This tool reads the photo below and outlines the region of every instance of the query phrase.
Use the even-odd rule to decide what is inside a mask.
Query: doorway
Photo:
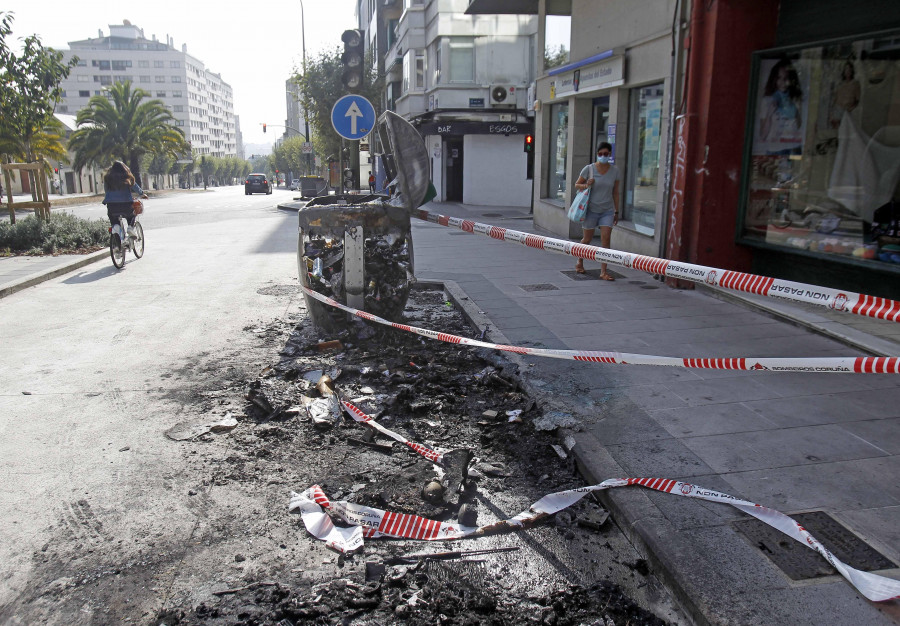
[[[448,138],[445,143],[446,165],[446,201],[463,202],[463,137],[457,137],[455,138]]]

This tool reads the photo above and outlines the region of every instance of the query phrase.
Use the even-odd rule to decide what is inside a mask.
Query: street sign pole
[[[340,191],[341,195],[345,193],[343,172],[344,168],[344,160],[345,140],[342,135],[341,142],[341,148],[339,161]]]

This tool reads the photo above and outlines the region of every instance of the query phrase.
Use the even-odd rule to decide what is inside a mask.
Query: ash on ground
[[[153,624],[456,624],[567,624],[630,625],[668,623],[645,608],[651,607],[674,623],[682,620],[665,590],[593,497],[588,497],[537,528],[513,534],[445,542],[368,539],[360,553],[339,556],[306,532],[299,516],[287,513],[290,493],[318,483],[330,498],[441,520],[457,519],[461,506],[482,525],[514,516],[547,493],[584,485],[570,458],[552,434],[535,431],[531,422],[541,416],[540,404],[520,389],[517,366],[492,351],[475,350],[368,323],[352,323],[349,330],[324,336],[302,314],[290,322],[279,321],[248,327],[273,357],[252,380],[235,381],[208,395],[206,409],[234,412],[240,424],[228,434],[210,433],[181,444],[197,465],[197,497],[233,502],[230,516],[206,506],[207,518],[196,531],[195,549],[233,555],[233,564],[216,563],[216,572],[202,570],[203,559],[183,558],[179,575]],[[317,385],[327,375],[338,392],[387,427],[414,441],[439,450],[466,449],[474,455],[466,488],[446,499],[423,498],[423,487],[440,476],[435,466],[409,449],[346,417],[317,424],[303,405],[322,395]],[[412,290],[405,314],[406,323],[452,334],[478,336],[440,291]],[[402,557],[428,552],[492,550],[498,547],[512,550],[444,560]]]

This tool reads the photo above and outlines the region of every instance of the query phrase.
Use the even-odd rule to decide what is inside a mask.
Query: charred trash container
[[[298,254],[299,276],[303,285],[346,305],[392,320],[399,320],[406,305],[411,284],[415,281],[409,212],[402,207],[392,206],[378,196],[327,196],[312,200],[299,213]],[[346,326],[348,314],[304,294],[308,310],[316,325],[327,330],[334,330]],[[355,204],[341,204],[348,198],[355,200]]]
[[[299,277],[304,286],[349,306],[394,321],[399,321],[406,304],[410,288],[415,279],[410,214],[424,202],[429,191],[429,158],[422,138],[408,121],[388,110],[379,119],[370,140],[393,190],[392,196],[350,194],[316,197],[299,210],[298,256]],[[348,314],[304,294],[310,315],[316,325],[327,330],[335,330],[347,326]]]

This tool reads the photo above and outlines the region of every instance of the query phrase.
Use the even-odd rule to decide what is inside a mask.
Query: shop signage
[[[469,98],[469,108],[483,108],[485,105],[485,98]]]
[[[477,134],[500,135],[525,135],[533,132],[533,124],[529,122],[484,122],[462,121],[449,121],[445,122],[430,122],[419,125],[417,129],[421,135],[466,135]]]
[[[624,84],[624,56],[619,55],[566,72],[556,75],[551,83],[551,100],[575,94],[610,88]]]

